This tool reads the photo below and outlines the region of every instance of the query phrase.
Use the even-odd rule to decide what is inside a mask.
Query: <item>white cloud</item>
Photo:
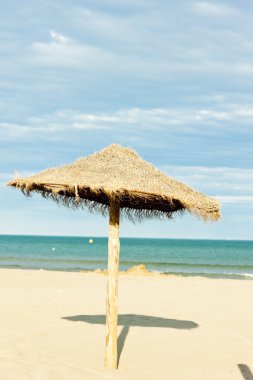
[[[52,134],[61,131],[65,131],[77,129],[110,130],[116,130],[140,131],[144,130],[155,131],[164,131],[170,129],[174,133],[186,132],[195,135],[218,135],[229,130],[230,133],[240,127],[240,133],[244,128],[249,129],[252,125],[253,107],[249,105],[248,106],[231,104],[233,105],[223,105],[223,107],[198,109],[190,108],[152,108],[148,109],[136,108],[120,109],[112,112],[82,113],[77,113],[71,110],[60,110],[48,115],[37,117],[30,117],[26,119],[25,124],[11,123],[0,123],[0,136],[5,140],[12,137],[19,137],[47,132]]]
[[[31,63],[38,65],[53,66],[57,67],[76,68],[84,69],[89,67],[93,69],[96,67],[110,66],[115,58],[114,54],[111,53],[102,48],[90,44],[80,43],[55,32],[51,32],[52,41],[48,42],[35,42],[32,46],[32,56],[29,58]]]
[[[7,123],[0,123],[0,138],[1,136],[2,140],[7,139],[7,140],[13,137],[17,138],[18,137],[22,137],[28,133],[30,133],[32,128],[27,125],[20,124],[16,123],[9,123],[5,122]]]
[[[58,43],[67,43],[69,41],[69,37],[68,39],[67,37],[52,30],[51,32],[50,30],[50,35],[52,39]]]
[[[129,125],[129,127],[135,125],[139,128],[152,129],[171,127],[181,128],[190,131],[202,131],[206,124],[210,127],[210,123],[219,124],[219,129],[223,129],[221,122],[224,122],[223,126],[225,127],[225,122],[232,121],[230,122],[240,121],[240,123],[245,123],[252,122],[253,107],[249,106],[243,106],[231,105],[229,106],[225,106],[223,110],[215,109],[201,109],[197,110],[193,109],[157,108],[145,109],[137,108],[123,109],[109,113],[85,114],[76,114],[74,117],[75,120],[82,121],[94,127],[104,126],[113,127],[116,123],[118,126],[123,125]],[[84,128],[86,128],[86,124],[84,124]]]
[[[7,182],[14,178],[24,178],[32,175],[36,173],[29,171],[25,171],[19,172],[15,170],[14,172],[0,172],[0,187],[5,187]]]
[[[228,65],[229,66],[229,70],[232,71],[236,72],[243,75],[252,75],[253,73],[253,66],[251,62],[239,62],[239,63]]]
[[[13,173],[8,173],[0,172],[0,182],[4,181],[8,181],[7,180],[12,178],[13,177]]]
[[[215,198],[219,200],[222,203],[241,203],[245,202],[248,203],[252,203],[253,205],[253,196],[243,196],[237,195],[233,196],[229,195],[225,195],[223,196],[216,196]]]
[[[185,71],[198,73],[203,72],[239,72],[247,75],[252,73],[250,60],[241,62],[238,53],[236,58],[228,61],[217,54],[213,55],[209,48],[213,45],[209,43],[208,47],[196,49],[191,41],[186,40],[182,47],[173,38],[165,39],[161,37],[165,34],[169,36],[168,22],[161,13],[155,14],[148,12],[144,15],[138,13],[125,16],[93,11],[89,9],[72,7],[70,14],[73,23],[77,23],[81,37],[78,41],[52,30],[50,34],[50,41],[37,41],[33,43],[28,61],[30,65],[49,66],[63,68],[78,68],[82,70],[99,68],[102,72],[106,70],[110,72],[128,72],[133,77],[157,78],[172,73]],[[201,1],[195,6],[204,8],[209,5],[215,9],[219,7]],[[154,26],[154,16],[160,17],[161,29]],[[212,37],[220,43],[223,51],[222,39],[217,34]],[[151,35],[147,31],[150,27],[153,32],[152,41],[150,41]]]
[[[194,2],[193,8],[196,12],[201,14],[213,16],[222,16],[232,12],[232,8],[228,7],[227,5],[214,3],[212,2],[203,1],[199,1],[195,3]]]
[[[38,133],[51,132],[55,130],[50,127],[51,126],[40,126],[30,125],[29,120],[28,123],[24,125],[23,124],[13,123],[0,123],[0,137],[4,140],[8,140],[12,138],[21,138],[31,134],[32,133]]]
[[[253,169],[240,168],[220,167],[187,166],[174,166],[162,165],[161,170],[174,177],[195,188],[214,196],[223,197],[223,194],[239,197],[238,199],[243,199],[243,197],[250,197],[253,192]]]

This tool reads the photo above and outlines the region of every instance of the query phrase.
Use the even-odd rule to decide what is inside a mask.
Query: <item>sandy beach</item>
[[[128,379],[155,379],[192,380],[205,379],[216,380],[251,379],[250,374],[253,370],[253,327],[252,323],[253,307],[253,281],[214,279],[194,277],[146,276],[121,275],[119,283],[119,366],[117,371],[103,369],[105,329],[104,322],[106,287],[106,276],[95,273],[80,273],[26,270],[0,269],[1,281],[1,311],[0,315],[1,335],[0,346],[1,380],[31,380]]]

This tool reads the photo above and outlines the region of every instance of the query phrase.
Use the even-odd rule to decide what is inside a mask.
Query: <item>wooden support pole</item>
[[[107,289],[106,312],[106,336],[105,359],[105,368],[117,369],[117,359],[118,355],[117,350],[117,333],[118,311],[118,280],[119,258],[120,243],[119,242],[119,221],[120,207],[118,199],[112,199],[110,202],[110,216],[109,229],[108,252],[108,276]]]

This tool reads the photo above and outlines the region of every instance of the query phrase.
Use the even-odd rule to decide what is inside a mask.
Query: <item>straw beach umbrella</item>
[[[118,305],[118,278],[119,256],[119,228],[120,216],[126,216],[133,220],[140,220],[145,218],[162,217],[172,218],[173,214],[187,211],[206,221],[210,220],[215,221],[220,218],[220,210],[219,203],[214,199],[208,197],[203,194],[192,189],[180,182],[164,174],[142,159],[133,151],[119,145],[113,144],[99,152],[87,157],[81,158],[71,164],[48,169],[38,174],[25,178],[15,178],[6,185],[20,188],[25,195],[29,195],[33,192],[38,192],[44,197],[50,198],[57,202],[73,208],[87,208],[91,211],[98,211],[105,215],[109,214],[108,266],[108,276],[106,310],[106,334],[105,367],[110,368],[117,368],[117,327]]]

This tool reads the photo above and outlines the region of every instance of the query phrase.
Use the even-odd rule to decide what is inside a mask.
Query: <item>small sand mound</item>
[[[135,276],[142,275],[149,276],[156,275],[152,272],[150,272],[144,264],[140,264],[129,268],[128,269],[124,271],[120,271],[119,273],[125,275],[131,275]],[[108,271],[106,269],[102,270],[101,269],[97,269],[93,271],[95,273],[107,275]]]
[[[151,273],[144,264],[139,264],[141,265],[136,265],[130,268],[125,271],[120,272],[120,273],[130,275],[152,275],[152,271]]]

